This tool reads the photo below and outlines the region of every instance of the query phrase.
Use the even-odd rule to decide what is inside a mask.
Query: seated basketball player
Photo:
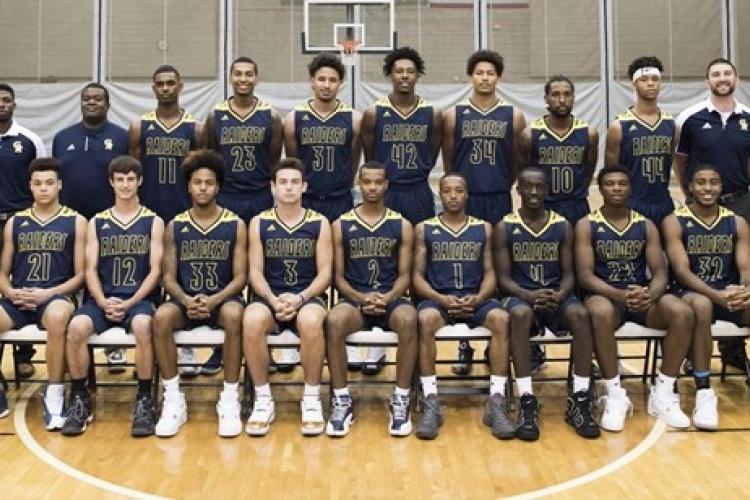
[[[565,419],[584,438],[594,438],[600,435],[599,426],[592,416],[593,401],[589,395],[590,371],[593,346],[591,322],[587,311],[573,292],[575,281],[573,262],[573,237],[570,225],[563,216],[544,207],[548,186],[544,171],[535,167],[528,167],[519,174],[517,189],[521,199],[521,208],[503,219],[494,230],[496,267],[500,292],[508,296],[500,302],[510,316],[510,345],[520,401],[520,411],[515,434],[520,439],[533,441],[539,438],[538,413],[539,404],[533,393],[531,378],[531,353],[529,337],[549,328],[555,334],[564,326],[573,334],[572,356],[574,363],[573,394],[568,397]]]
[[[679,208],[665,218],[662,224],[666,249],[672,270],[682,290],[675,291],[693,308],[696,323],[690,354],[697,391],[693,419],[696,428],[707,430],[717,430],[719,423],[717,396],[710,387],[710,364],[713,347],[711,335],[711,322],[716,319],[729,321],[738,325],[750,326],[750,234],[747,222],[729,209],[719,205],[722,188],[721,176],[717,168],[708,164],[695,166],[692,171],[688,186],[692,201],[687,205]]]
[[[161,415],[155,429],[156,436],[167,437],[177,434],[188,417],[184,394],[179,389],[179,377],[177,369],[177,351],[173,335],[175,330],[190,329],[203,325],[224,330],[224,386],[216,407],[219,421],[218,432],[221,437],[237,436],[241,431],[240,408],[238,397],[238,382],[241,359],[241,319],[244,305],[240,295],[246,284],[247,255],[246,226],[237,215],[217,204],[215,198],[226,176],[226,167],[222,158],[218,153],[208,150],[201,150],[188,154],[182,166],[193,207],[176,216],[166,227],[163,266],[163,284],[171,299],[158,307],[153,320],[154,343],[157,360],[163,379],[164,399]]]
[[[444,212],[417,225],[413,278],[413,287],[417,296],[423,299],[418,308],[419,340],[419,363],[423,396],[423,414],[415,432],[420,439],[435,439],[444,420],[437,397],[437,382],[435,372],[436,349],[435,332],[446,324],[467,323],[469,327],[485,326],[493,333],[489,344],[490,378],[490,395],[483,422],[493,428],[493,434],[502,438],[513,437],[515,430],[505,411],[504,396],[508,373],[508,316],[495,298],[496,282],[491,251],[491,224],[465,214],[468,192],[466,180],[460,173],[448,173],[440,179],[439,190]]]
[[[58,202],[61,188],[59,160],[51,158],[38,158],[29,165],[30,187],[34,202],[31,208],[18,212],[10,218],[4,229],[2,253],[0,259],[0,292],[4,296],[0,301],[0,333],[34,324],[47,331],[46,357],[49,382],[43,397],[43,412],[46,430],[61,430],[65,421],[64,403],[65,343],[65,330],[74,310],[73,294],[83,285],[86,219]]]
[[[301,403],[302,422],[300,431],[305,435],[319,435],[325,430],[320,391],[320,382],[325,353],[324,338],[324,324],[327,312],[322,296],[331,282],[332,248],[330,225],[323,215],[302,207],[302,195],[306,188],[304,164],[296,158],[286,158],[271,169],[272,189],[277,207],[263,212],[251,220],[249,228],[249,255],[250,283],[257,300],[245,309],[243,321],[243,335],[244,351],[255,389],[256,396],[252,413],[246,424],[246,432],[254,437],[267,434],[275,417],[275,406],[268,381],[269,356],[266,335],[289,327],[299,334],[301,361],[304,372],[304,391]]]
[[[86,340],[94,331],[98,334],[114,326],[122,326],[134,334],[136,341],[135,357],[138,380],[138,389],[133,416],[131,433],[135,436],[146,436],[154,434],[155,416],[154,402],[151,395],[153,356],[151,322],[154,311],[154,292],[160,280],[164,227],[163,221],[150,210],[139,203],[138,188],[142,181],[142,166],[134,157],[124,155],[115,158],[109,165],[109,177],[115,198],[114,206],[95,215],[89,223],[86,245],[85,275],[88,293],[85,303],[77,310],[68,327],[66,339],[66,358],[71,380],[71,403],[62,433],[66,435],[77,435],[84,432],[88,423],[93,419],[90,396],[85,383],[90,361]]]
[[[409,284],[413,233],[410,223],[398,213],[384,207],[384,195],[388,186],[385,167],[378,162],[368,162],[360,167],[358,177],[363,200],[362,204],[343,214],[332,226],[334,246],[334,273],[336,287],[343,298],[330,312],[326,322],[328,367],[331,375],[333,395],[331,399],[331,412],[327,427],[327,434],[333,436],[345,436],[355,419],[347,383],[347,354],[345,343],[347,335],[362,329],[370,329],[375,326],[397,332],[399,340],[397,359],[397,381],[390,402],[390,435],[407,436],[412,430],[409,403],[409,389],[417,355],[417,314],[415,308],[404,296]]]
[[[673,392],[674,383],[689,346],[694,324],[693,313],[686,303],[673,295],[667,294],[668,275],[658,230],[652,222],[627,206],[630,193],[629,171],[619,164],[602,168],[597,178],[604,205],[576,224],[575,245],[576,268],[580,286],[589,294],[584,301],[595,327],[594,343],[607,391],[601,425],[605,430],[617,432],[622,430],[628,413],[632,412],[632,404],[620,383],[615,330],[628,320],[651,328],[666,329],[666,335],[663,341],[663,357],[657,384],[649,401],[649,413],[656,414],[672,427],[689,427],[689,419],[680,409],[679,396]]]

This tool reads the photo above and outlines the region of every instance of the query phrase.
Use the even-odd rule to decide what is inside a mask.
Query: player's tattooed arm
[[[456,167],[453,164],[455,143],[455,106],[444,112],[444,114],[442,148],[444,172],[449,173]]]

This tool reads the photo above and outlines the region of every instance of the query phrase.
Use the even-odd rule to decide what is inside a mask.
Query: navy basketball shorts
[[[446,324],[451,325],[458,323],[466,323],[471,328],[483,326],[488,314],[494,309],[501,309],[501,303],[496,299],[489,299],[478,304],[470,318],[457,320],[450,317],[447,310],[443,306],[436,302],[431,300],[423,300],[419,305],[417,310],[422,311],[428,309],[435,309],[439,311]]]
[[[574,227],[577,221],[586,216],[591,212],[587,199],[576,199],[574,200],[567,200],[551,202],[545,202],[546,208],[556,212],[561,215]]]
[[[186,307],[176,300],[170,300],[169,302],[174,304],[179,308],[185,323],[185,329],[191,329],[203,326],[207,326],[212,329],[219,329],[218,318],[221,307],[225,304],[232,302],[236,302],[244,307],[245,303],[241,296],[237,295],[228,298],[212,310],[208,318],[198,319],[192,319],[188,317]]]
[[[99,334],[113,327],[121,326],[127,331],[131,331],[130,326],[133,318],[139,315],[144,315],[152,318],[156,310],[153,302],[146,300],[139,301],[130,308],[126,313],[121,323],[116,323],[107,319],[104,311],[98,306],[93,298],[90,298],[74,312],[74,317],[81,315],[89,317],[93,324],[95,333]]]
[[[512,199],[509,192],[499,192],[495,193],[470,193],[467,202],[467,213],[472,216],[491,223],[494,226],[512,211]]]
[[[353,197],[350,191],[342,196],[335,197],[303,195],[302,205],[306,208],[311,209],[325,216],[331,222],[335,221],[344,213],[353,208]]]
[[[359,308],[359,305],[346,298],[339,299],[339,304],[348,304],[360,310],[363,321],[363,330],[371,330],[376,327],[385,330],[390,330],[390,318],[395,310],[402,305],[407,305],[413,307],[411,303],[407,298],[399,297],[386,305],[385,313],[380,315],[373,315],[367,314]]]
[[[551,311],[539,311],[535,310],[532,304],[516,296],[511,296],[503,298],[500,302],[503,309],[509,313],[516,307],[523,306],[530,308],[534,313],[534,323],[532,335],[540,335],[544,334],[545,328],[550,330],[554,334],[558,336],[564,335],[565,324],[564,317],[565,311],[569,308],[577,305],[582,306],[581,302],[575,294],[569,294],[559,305],[558,309]]]
[[[61,294],[55,294],[45,302],[38,306],[36,310],[32,311],[26,310],[22,310],[16,307],[9,298],[4,298],[0,299],[0,305],[5,311],[13,322],[13,329],[19,329],[28,325],[35,324],[42,329],[43,324],[41,322],[46,308],[53,302],[59,300],[75,305],[75,301],[74,297]]]
[[[642,200],[631,197],[628,204],[629,208],[633,209],[646,217],[659,227],[663,219],[674,211],[674,204],[670,196],[662,200]]]
[[[269,188],[241,193],[230,193],[220,192],[217,197],[217,203],[221,206],[226,208],[238,215],[246,224],[255,216],[262,212],[271,208],[275,205],[270,187]]]
[[[421,183],[406,185],[390,185],[385,195],[385,203],[387,207],[403,215],[411,224],[415,225],[425,220],[435,216],[435,202],[432,190],[427,182],[419,182]]]

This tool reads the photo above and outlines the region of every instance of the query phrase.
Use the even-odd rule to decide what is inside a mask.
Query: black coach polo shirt
[[[735,101],[735,108],[724,122],[721,115],[710,99],[692,106],[681,113],[676,120],[681,129],[677,153],[688,157],[683,183],[687,186],[687,181],[694,166],[704,163],[710,163],[719,169],[723,185],[723,194],[746,191],[750,182],[748,174],[748,161],[750,157],[750,108]]]

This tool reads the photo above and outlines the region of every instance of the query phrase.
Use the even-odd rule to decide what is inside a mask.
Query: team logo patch
[[[694,227],[694,224],[690,221],[689,220],[686,224],[686,228],[690,228]]]
[[[189,231],[189,230],[186,225],[185,227],[182,228],[180,232],[183,233],[188,233]]]
[[[545,140],[547,139],[547,135],[543,133],[539,136],[539,140]]]
[[[739,124],[742,131],[747,131],[748,129],[748,125],[747,120],[743,118],[744,119],[739,120]]]
[[[471,113],[469,109],[465,109],[463,112],[463,115],[466,115]]]
[[[153,124],[150,124],[147,129],[147,131],[151,131],[156,129],[155,128]]]
[[[631,124],[630,128],[628,130],[629,132],[633,132],[633,131],[637,130],[637,128],[635,124]]]
[[[309,115],[305,114],[305,116],[304,114],[301,120],[303,121],[307,121],[310,120]]]
[[[598,233],[602,233],[606,232],[600,225],[597,230]]]
[[[75,145],[71,143],[67,148],[67,151],[75,151],[76,149]]]
[[[106,224],[103,224],[101,229],[103,230],[111,228],[110,227],[108,223],[104,223]]]
[[[357,227],[355,226],[351,226],[349,230],[349,232],[353,232],[357,230]]]
[[[440,234],[440,230],[438,228],[434,228],[431,234]]]
[[[105,150],[107,150],[109,151],[113,149],[113,140],[110,138],[108,138],[104,140],[104,144]]]
[[[25,227],[29,225],[28,221],[23,221],[20,225],[20,227]]]
[[[225,114],[224,114],[221,119],[221,121],[225,121],[229,120],[229,117]]]
[[[703,127],[701,128],[704,129],[710,129],[712,128],[710,124],[709,123],[705,123]]]
[[[272,232],[270,231],[275,231],[275,226],[272,224],[268,226],[267,231]]]
[[[512,232],[512,234],[516,235],[517,234],[522,234],[520,230],[517,228],[515,228]]]
[[[391,117],[391,115],[389,111],[385,111],[383,114],[383,117],[386,118]]]
[[[13,144],[14,153],[19,154],[23,153],[23,145],[21,141],[14,141]]]

